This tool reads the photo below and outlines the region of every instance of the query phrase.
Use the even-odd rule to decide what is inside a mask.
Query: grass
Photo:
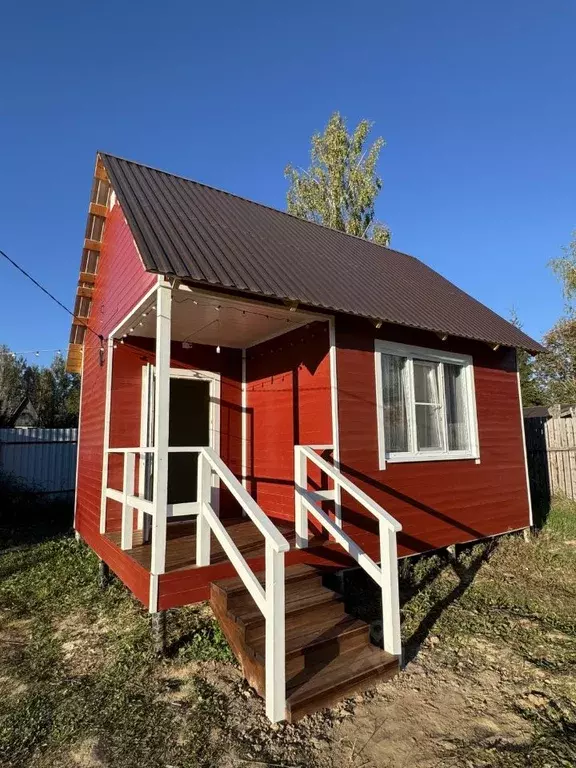
[[[253,727],[247,713],[251,705],[239,683],[223,687],[221,679],[234,671],[232,655],[219,628],[204,605],[171,612],[168,624],[168,653],[162,660],[154,656],[147,615],[116,579],[104,592],[98,587],[97,559],[86,547],[63,535],[0,556],[0,766],[4,768],[88,766],[111,766],[115,768],[202,767],[223,765],[241,733]],[[506,707],[531,727],[529,742],[493,745],[467,742],[458,745],[459,765],[520,767],[576,766],[576,509],[573,503],[558,501],[552,508],[545,528],[527,544],[515,534],[462,552],[455,564],[438,554],[402,563],[403,625],[404,645],[408,658],[416,657],[422,645],[436,638],[433,656],[437,668],[471,675],[495,665],[508,683],[503,693]],[[297,761],[285,751],[291,730],[276,732],[259,722],[265,746],[260,760],[309,766],[322,763],[320,754]],[[376,609],[372,594],[365,607],[367,614]],[[330,765],[340,766],[338,754]],[[319,725],[329,735],[329,725]]]
[[[193,675],[188,685],[189,692],[176,708],[165,696],[170,670],[197,659],[231,660],[230,653],[217,625],[202,609],[189,608],[179,612],[170,625],[171,658],[161,662],[154,654],[149,633],[149,618],[116,580],[105,592],[97,587],[97,560],[87,548],[70,538],[60,538],[0,558],[0,648],[0,762],[1,766],[68,765],[66,755],[77,746],[97,744],[96,752],[102,764],[123,767],[174,764],[185,766],[213,766],[219,749],[209,734],[223,719],[224,706],[207,681]],[[194,709],[196,717],[188,717],[188,710]],[[198,705],[210,701],[210,707]]]

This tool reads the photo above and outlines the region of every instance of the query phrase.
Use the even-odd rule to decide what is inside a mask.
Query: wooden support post
[[[121,527],[121,550],[127,550],[132,549],[133,539],[133,507],[129,506],[128,501],[128,496],[134,494],[135,464],[136,455],[133,453],[124,453],[123,490],[122,514]]]
[[[295,463],[294,467],[295,499],[295,521],[296,547],[302,549],[308,547],[308,514],[298,489],[307,490],[307,459],[303,451],[295,445],[294,456]]]
[[[197,517],[196,540],[196,565],[201,567],[210,565],[210,553],[211,535],[209,523],[205,516],[204,511],[206,505],[211,505],[211,490],[212,474],[210,465],[208,459],[201,451],[198,455],[198,475],[197,490],[199,506],[199,511]]]
[[[523,528],[522,535],[525,543],[530,543],[531,539],[531,530],[529,527],[524,529]]]
[[[98,584],[101,589],[105,589],[109,585],[110,581],[110,570],[108,565],[103,560],[99,560],[98,573]]]
[[[381,520],[379,526],[381,579],[383,622],[382,626],[383,636],[383,647],[386,652],[395,656],[401,656],[402,650],[400,624],[400,609],[396,534]]]
[[[271,543],[266,540],[265,561],[266,609],[265,624],[265,681],[266,715],[273,723],[285,719],[286,693],[285,622],[285,583],[284,552],[275,552]]]
[[[158,655],[163,655],[166,645],[166,611],[158,611],[151,614],[151,630],[154,653]]]
[[[156,359],[155,386],[154,441],[155,450],[154,459],[153,498],[154,510],[151,529],[151,573],[157,575],[165,572],[167,516],[168,464],[170,390],[171,300],[171,287],[166,284],[160,284],[157,289],[156,298]],[[155,613],[158,605],[149,604],[149,611]]]

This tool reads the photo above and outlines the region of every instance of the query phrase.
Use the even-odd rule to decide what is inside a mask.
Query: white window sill
[[[385,469],[386,464],[391,463],[407,463],[435,461],[474,460],[479,464],[480,455],[469,452],[451,452],[449,453],[435,452],[433,453],[409,454],[399,454],[387,456],[383,465],[381,464],[380,469]]]

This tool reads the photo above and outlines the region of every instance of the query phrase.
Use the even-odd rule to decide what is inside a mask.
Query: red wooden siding
[[[99,534],[104,421],[104,402],[106,367],[100,365],[100,340],[88,330],[85,340],[82,385],[82,404],[78,454],[79,465],[77,491],[75,527],[87,543],[106,561],[145,605],[148,599],[149,577],[146,571],[121,553]],[[156,282],[157,277],[145,271],[120,207],[117,203],[108,215],[91,309],[90,328],[105,337]]]
[[[435,334],[386,325],[376,333],[367,322],[339,318],[336,325],[337,339],[338,400],[341,462],[345,473],[403,524],[403,531],[399,537],[400,555],[424,551],[458,542],[462,542],[529,526],[529,513],[514,350],[503,349],[493,352],[488,345],[477,342],[450,339],[442,343]],[[379,470],[375,394],[374,335],[380,338],[425,347],[465,353],[473,356],[481,462],[477,465],[474,460],[460,460],[389,464],[385,470]],[[376,555],[377,549],[377,526],[349,500],[344,502],[344,516],[356,540]]]
[[[294,471],[294,444],[332,444],[329,344],[328,322],[314,322],[307,326],[250,348],[247,352],[248,472],[250,480],[250,491],[267,514],[284,519],[293,519],[294,511],[293,475]]]

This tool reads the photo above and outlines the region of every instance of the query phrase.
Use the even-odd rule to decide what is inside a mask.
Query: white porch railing
[[[295,514],[296,546],[304,549],[308,544],[308,511],[381,588],[382,594],[383,649],[392,655],[401,656],[400,613],[396,533],[402,530],[402,525],[365,493],[347,478],[335,467],[315,452],[312,446],[295,446]],[[380,566],[358,546],[347,533],[317,505],[325,501],[339,499],[342,490],[350,495],[378,520],[380,544]],[[308,491],[308,461],[313,464],[334,481],[334,490]]]
[[[286,691],[285,672],[285,598],[284,553],[290,549],[288,542],[213,449],[208,447],[168,447],[168,453],[185,452],[198,454],[196,553],[196,566],[210,566],[210,544],[212,531],[265,619],[265,680],[267,717],[274,722],[284,719]],[[134,508],[153,516],[151,570],[152,574],[164,573],[165,553],[154,546],[155,534],[165,543],[168,509],[159,510],[154,502],[134,494],[136,455],[156,452],[154,448],[108,448],[108,454],[124,454],[123,479],[122,491],[106,487],[105,496],[122,504],[121,549],[130,549],[132,544]],[[217,475],[265,539],[265,577],[264,588],[259,582],[212,506],[211,493],[213,473]]]

